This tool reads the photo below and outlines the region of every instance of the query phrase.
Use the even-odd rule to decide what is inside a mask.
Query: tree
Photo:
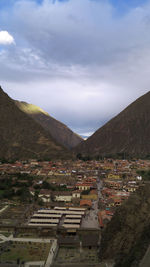
[[[31,193],[30,193],[28,188],[26,187],[24,187],[20,189],[16,192],[16,196],[17,194],[20,198],[20,201],[22,202],[26,202],[24,201],[29,202],[30,202],[32,198],[32,197]]]
[[[51,186],[47,181],[43,181],[42,188],[47,189],[51,189]]]
[[[42,198],[38,199],[38,205],[43,206],[44,204],[43,200],[41,199]]]
[[[37,201],[38,199],[39,194],[39,190],[35,190],[34,197],[34,201]]]

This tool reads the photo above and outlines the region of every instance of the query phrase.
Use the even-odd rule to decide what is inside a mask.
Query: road
[[[82,219],[82,223],[81,227],[88,228],[99,228],[99,226],[97,214],[98,205],[98,201],[96,200],[97,201],[93,201],[92,205],[92,209],[88,210],[86,215],[85,218]]]
[[[56,238],[53,242],[51,247],[49,253],[45,266],[46,267],[52,266],[50,265],[52,264],[54,257],[55,259],[55,256],[57,252],[58,246]]]
[[[103,185],[101,180],[99,178],[97,182],[98,198],[100,199],[102,197],[101,190]]]
[[[103,197],[102,196],[101,191],[102,186],[102,182],[101,182],[98,177],[97,183],[98,199],[92,202],[92,206],[91,210],[87,211],[87,213],[85,217],[86,218],[83,218],[81,227],[88,228],[99,228],[98,216],[97,215],[99,210],[98,209],[98,204],[99,198]]]
[[[7,209],[8,207],[8,205],[5,206],[5,207],[0,210],[0,214],[1,213]]]

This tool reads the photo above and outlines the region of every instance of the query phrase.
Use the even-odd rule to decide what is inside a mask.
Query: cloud
[[[40,5],[35,1],[20,0],[15,3],[11,9],[0,9],[0,23],[2,27],[13,33],[17,45],[4,47],[0,52],[0,80],[5,90],[14,98],[27,101],[38,105],[45,109],[52,115],[66,124],[79,133],[85,133],[94,131],[108,120],[119,112],[128,104],[144,93],[149,90],[150,80],[150,73],[149,69],[150,59],[150,2],[127,9],[125,13],[119,13],[118,9],[108,1],[81,0],[59,1],[48,0],[40,1]]]
[[[104,65],[123,60],[135,49],[150,41],[150,37],[147,36],[148,24],[146,20],[148,21],[149,13],[150,9],[149,5],[142,7],[138,7],[131,10],[125,15],[120,17],[115,17],[115,8],[108,1],[72,0],[65,2],[57,2],[46,0],[40,5],[32,1],[18,1],[10,14],[3,16],[4,23],[9,19],[10,26],[12,30],[15,29],[20,39],[28,45],[41,52],[43,56],[46,60],[64,65],[80,64],[84,66],[91,64]]]
[[[16,43],[15,42],[13,36],[11,35],[6,31],[0,31],[0,44],[4,45],[8,45]]]

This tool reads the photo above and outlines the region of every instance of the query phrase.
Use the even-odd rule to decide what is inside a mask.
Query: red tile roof
[[[82,199],[80,202],[80,206],[87,206],[91,207],[92,205],[92,201],[90,200]]]

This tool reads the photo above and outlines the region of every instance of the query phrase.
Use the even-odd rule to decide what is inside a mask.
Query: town
[[[89,266],[106,266],[99,263],[98,253],[101,237],[101,233],[112,218],[116,210],[122,203],[128,199],[131,194],[135,194],[137,189],[145,183],[148,183],[146,175],[150,168],[150,160],[115,160],[110,158],[97,161],[96,160],[86,161],[76,160],[64,161],[38,161],[33,159],[22,161],[17,161],[12,163],[1,160],[0,167],[0,197],[1,201],[0,208],[0,266],[47,266],[67,266],[67,264],[84,264],[88,262]]]

